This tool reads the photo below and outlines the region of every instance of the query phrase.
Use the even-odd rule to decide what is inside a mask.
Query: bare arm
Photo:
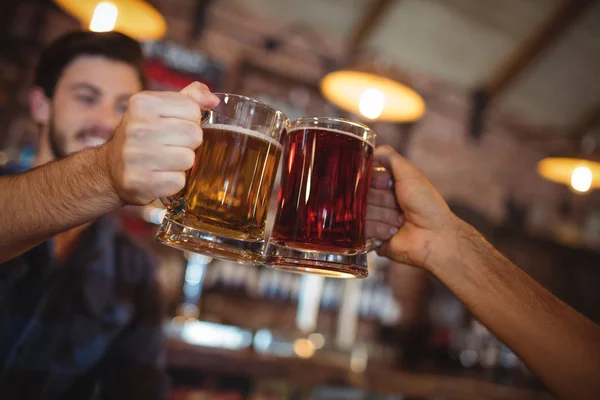
[[[371,236],[384,241],[379,253],[396,261],[428,270],[444,283],[498,338],[507,344],[539,377],[555,395],[562,399],[600,399],[600,327],[562,302],[502,255],[473,228],[453,215],[441,196],[416,166],[406,160],[389,147],[376,148],[375,158],[392,173],[393,179],[384,174],[374,176],[370,193],[367,232]]]
[[[10,176],[0,177],[0,209],[4,213],[0,220],[0,263],[10,259],[58,233],[80,225],[118,208],[122,203],[114,189],[105,162],[105,147],[81,151],[70,157],[41,166],[25,173]]]
[[[185,171],[193,166],[195,158],[194,150],[202,143],[202,131],[199,125],[202,108],[212,108],[218,104],[219,99],[211,93],[205,85],[194,82],[179,93],[161,92],[140,92],[130,98],[127,111],[113,138],[106,145],[93,149],[89,149],[57,161],[36,168],[26,173],[0,178],[0,263],[15,257],[28,249],[58,233],[90,221],[125,204],[141,205],[149,203],[158,197],[169,196],[181,190],[185,183]]]
[[[425,267],[449,287],[477,318],[524,360],[533,372],[561,399],[600,399],[600,327],[583,316],[553,295],[502,255],[475,230],[463,221],[458,222],[445,232],[444,237],[436,242],[440,246],[428,256]]]

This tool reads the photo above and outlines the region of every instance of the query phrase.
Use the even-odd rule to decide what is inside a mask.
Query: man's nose
[[[110,106],[103,106],[98,109],[94,114],[92,119],[90,128],[94,130],[105,132],[109,132],[112,134],[118,125],[122,117],[121,113],[117,112],[114,107]]]

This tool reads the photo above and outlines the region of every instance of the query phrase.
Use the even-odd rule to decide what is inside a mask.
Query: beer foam
[[[374,148],[373,144],[369,143],[367,140],[352,133],[347,132],[340,130],[329,128],[320,127],[316,126],[314,127],[308,126],[304,126],[306,127],[299,128],[295,128],[287,132],[290,134],[293,132],[299,131],[314,130],[327,131],[336,133],[346,135],[364,142],[368,145]]]
[[[236,132],[245,135],[252,136],[256,138],[270,143],[276,146],[281,149],[283,145],[273,138],[266,135],[262,133],[245,128],[230,125],[222,124],[205,124],[200,127],[204,128],[208,128],[224,130]]]

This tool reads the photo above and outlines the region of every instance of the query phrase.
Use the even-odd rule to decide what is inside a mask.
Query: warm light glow
[[[361,94],[359,102],[359,110],[362,115],[369,119],[377,119],[381,114],[385,106],[385,94],[380,90],[376,88],[368,88]]]
[[[367,368],[368,358],[368,354],[365,348],[360,347],[351,352],[350,368],[353,372],[358,373],[364,373]]]
[[[301,358],[309,358],[313,356],[315,352],[315,348],[311,341],[304,339],[296,339],[293,347],[296,355]]]
[[[325,339],[323,335],[319,333],[313,333],[308,336],[308,339],[312,344],[315,349],[322,349],[325,344]]]
[[[574,169],[571,178],[571,185],[574,190],[583,193],[589,191],[593,180],[593,176],[592,172],[589,168],[585,166],[581,166]]]
[[[88,28],[93,31],[117,31],[125,34],[137,40],[158,40],[164,36],[167,28],[165,19],[154,7],[144,0],[113,0],[102,2],[95,0],[54,0],[54,2],[70,15],[79,20],[83,27]]]
[[[371,73],[349,70],[342,70],[327,74],[323,79],[320,86],[323,94],[327,100],[348,112],[363,115],[367,118],[390,122],[408,122],[417,120],[422,116],[425,110],[425,104],[420,95],[410,88],[394,80]]]
[[[574,190],[580,193],[584,193],[595,188],[600,188],[600,163],[588,159],[561,157],[550,157],[542,160],[537,164],[538,173],[543,177],[548,180],[570,186]]]
[[[89,27],[90,30],[94,32],[107,32],[112,31],[115,27],[118,15],[118,11],[117,7],[113,4],[108,2],[101,2],[95,7],[94,11]]]

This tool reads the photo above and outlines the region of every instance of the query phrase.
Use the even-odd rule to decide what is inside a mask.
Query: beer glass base
[[[296,248],[271,242],[267,246],[266,256],[264,264],[270,268],[297,273],[318,275],[326,277],[339,278],[364,278],[368,276],[367,259],[367,255],[366,251],[350,255],[327,253]]]
[[[206,255],[216,258],[247,264],[258,264],[264,261],[263,253],[264,245],[264,241],[249,241],[221,236],[205,231],[189,227],[179,223],[166,216],[164,219],[156,236],[156,240],[163,244],[179,249]]]

